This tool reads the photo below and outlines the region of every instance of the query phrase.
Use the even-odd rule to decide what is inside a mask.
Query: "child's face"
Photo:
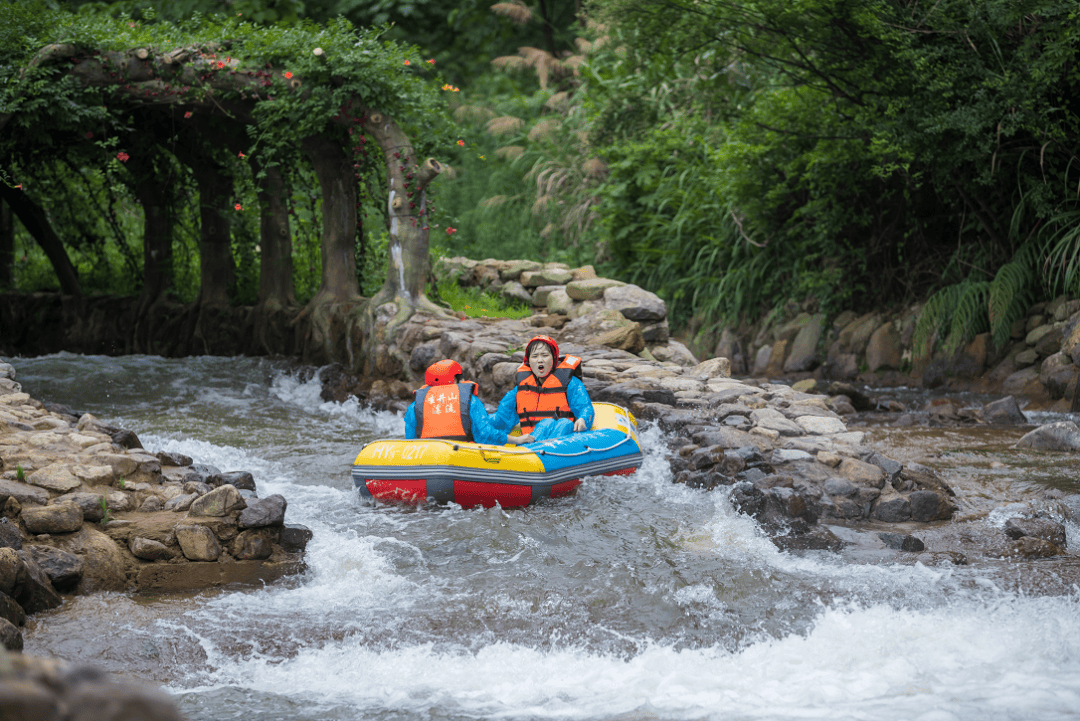
[[[543,379],[552,371],[554,363],[553,355],[547,343],[537,343],[531,350],[528,357],[528,364],[534,375],[538,378]]]

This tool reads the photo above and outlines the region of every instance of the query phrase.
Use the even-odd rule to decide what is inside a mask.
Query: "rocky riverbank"
[[[0,638],[8,649],[22,649],[20,629],[26,615],[61,605],[64,596],[102,591],[164,592],[197,589],[233,583],[258,583],[301,569],[303,550],[312,533],[307,528],[284,523],[287,501],[278,494],[259,499],[254,478],[245,471],[224,472],[177,454],[147,452],[132,431],[114,428],[87,414],[77,416],[65,407],[47,406],[22,391],[13,366],[0,360]]]

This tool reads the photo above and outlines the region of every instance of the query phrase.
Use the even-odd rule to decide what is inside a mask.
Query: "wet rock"
[[[983,407],[982,418],[987,423],[997,425],[1022,425],[1027,424],[1028,420],[1014,396],[1007,396],[987,404]]]
[[[17,552],[20,563],[17,568],[16,582],[10,595],[29,615],[60,606],[62,600],[45,571],[38,565],[30,551],[24,549]]]
[[[17,550],[10,548],[0,548],[0,593],[7,595],[11,595],[17,582],[21,562]]]
[[[902,472],[903,468],[902,464],[877,452],[873,452],[865,458],[867,462],[880,468],[885,474],[885,482],[889,484],[895,484]]]
[[[142,449],[143,447],[135,432],[127,429],[118,429],[110,434],[113,442],[121,447],[129,449]]]
[[[950,497],[955,497],[955,492],[941,477],[935,470],[918,463],[911,462],[903,466],[899,477],[914,489],[918,489],[939,491]]]
[[[913,521],[927,522],[950,519],[956,510],[956,506],[946,497],[938,492],[927,490],[917,490],[908,495],[911,517]]]
[[[164,505],[163,510],[176,512],[178,513],[188,511],[191,505],[199,495],[194,493],[189,493],[176,496],[169,500]]]
[[[272,555],[274,545],[280,536],[280,529],[271,527],[264,527],[245,530],[239,533],[235,539],[230,543],[230,553],[238,560],[264,560]]]
[[[17,526],[6,518],[0,518],[0,549],[5,548],[11,548],[15,550],[21,549],[23,544],[21,532]]]
[[[1041,426],[1021,437],[1016,443],[1016,447],[1047,451],[1073,451],[1080,450],[1080,429],[1074,421],[1060,421]]]
[[[1062,524],[1047,518],[1031,518],[1015,517],[1007,520],[1004,529],[1006,534],[1010,539],[1018,540],[1024,537],[1038,538],[1048,541],[1061,548],[1067,548],[1066,529]]]
[[[885,485],[873,508],[872,517],[878,520],[889,523],[897,523],[911,520],[911,507],[908,499],[897,492],[889,485]]]
[[[220,543],[211,530],[204,526],[194,525],[196,526],[177,526],[175,530],[177,540],[185,557],[192,561],[215,561],[221,556],[222,550]]]
[[[173,557],[173,552],[165,545],[157,541],[142,537],[133,537],[129,544],[129,549],[135,557],[145,560],[154,561],[168,559]]]
[[[890,532],[879,532],[877,535],[885,544],[890,549],[908,552],[920,552],[925,550],[925,545],[921,540],[913,536],[905,534]]]
[[[225,485],[230,485],[239,490],[249,490],[253,491],[257,490],[255,482],[251,473],[244,471],[234,471],[236,472],[220,473],[211,475],[207,480],[208,485],[215,487],[219,487]]]
[[[50,545],[78,556],[83,560],[83,575],[77,589],[78,594],[99,591],[122,591],[127,588],[126,569],[126,559],[122,550],[113,539],[100,530],[88,524],[75,533],[55,536],[50,539]]]
[[[1065,554],[1064,549],[1045,539],[1024,536],[1010,545],[1006,551],[1006,555],[1021,558],[1047,558]]]
[[[193,459],[183,454],[176,452],[170,452],[160,451],[155,454],[162,466],[188,467],[193,465]]]
[[[9,651],[23,651],[23,639],[20,629],[14,624],[4,618],[0,618],[0,644]],[[5,702],[2,695],[0,695],[0,707],[9,708]],[[12,718],[16,717],[9,717],[5,713],[5,717]],[[34,717],[24,717],[29,719]]]
[[[279,526],[284,523],[285,513],[287,506],[287,500],[279,494],[274,494],[265,498],[254,502],[241,512],[238,518],[238,526],[242,529],[269,526]]]
[[[73,591],[82,578],[84,565],[80,557],[62,550],[50,546],[32,545],[27,548],[35,560],[48,577],[57,591],[64,593]]]
[[[0,617],[5,619],[16,626],[22,626],[25,624],[26,614],[23,608],[12,598],[6,593],[0,592]]]
[[[231,511],[244,508],[246,504],[235,487],[231,485],[222,485],[210,492],[194,500],[189,510],[190,516],[224,516]]]
[[[29,533],[34,534],[70,533],[79,530],[83,523],[83,514],[81,508],[72,502],[49,506],[24,508],[21,515],[22,520]]]
[[[308,528],[299,524],[284,524],[281,531],[280,544],[285,551],[293,552],[304,551],[308,543],[313,537],[312,531]]]

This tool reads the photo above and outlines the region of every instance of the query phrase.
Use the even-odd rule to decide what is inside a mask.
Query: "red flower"
[[[458,230],[452,227],[447,227],[446,230],[447,235],[451,235],[456,232]]]
[[[191,118],[193,114],[192,111],[186,111],[184,114],[184,119],[187,119]]]
[[[405,60],[403,64],[407,66],[410,65],[410,61],[409,60]]]
[[[84,136],[88,139],[92,138],[93,137],[93,133],[91,131],[87,131]]]
[[[122,162],[127,162],[130,156],[125,152],[121,151],[117,154],[116,158]]]
[[[22,190],[23,188],[23,184],[21,183],[14,187],[17,189]],[[25,260],[25,255],[24,258]]]
[[[432,65],[434,65],[435,64],[435,60],[433,59],[429,59],[427,62]]]
[[[238,211],[242,210],[242,206],[239,202],[234,205],[234,209]]]
[[[290,79],[294,76],[293,75],[290,71],[286,71],[285,73],[284,71],[284,76],[286,79]]]
[[[238,152],[238,156],[241,160],[242,159],[246,157],[244,153],[240,152]]]
[[[218,69],[222,69],[225,65],[225,63],[221,61],[216,62],[216,66]]]
[[[464,140],[459,139],[456,143],[460,146],[464,146],[465,144]]]

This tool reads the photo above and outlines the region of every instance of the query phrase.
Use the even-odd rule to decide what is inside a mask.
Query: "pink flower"
[[[237,211],[241,211],[242,210],[242,206],[240,203],[236,203],[233,208]]]
[[[240,152],[238,152],[238,158],[242,159],[246,157],[244,153]]]
[[[465,144],[464,140],[459,139],[456,143],[460,146],[464,146]]]
[[[193,114],[192,111],[186,111],[184,114],[184,119],[187,119],[191,118]]]
[[[455,228],[451,227],[447,227],[446,230],[447,235],[451,235],[457,231]]]
[[[14,187],[17,189],[22,190],[23,188],[23,184],[21,183]],[[25,260],[25,255],[24,258]]]
[[[121,161],[126,163],[130,157],[126,152],[121,151],[116,155],[117,159]]]
[[[435,61],[434,59],[430,59],[426,61],[431,65],[435,65]]]

